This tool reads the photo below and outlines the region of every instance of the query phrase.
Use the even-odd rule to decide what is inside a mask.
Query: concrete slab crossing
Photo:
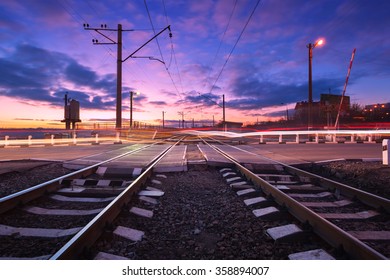
[[[186,154],[187,146],[185,145],[178,145],[180,146],[175,146],[167,153],[165,157],[158,162],[154,168],[155,173],[156,172],[175,172],[188,171],[187,167]]]

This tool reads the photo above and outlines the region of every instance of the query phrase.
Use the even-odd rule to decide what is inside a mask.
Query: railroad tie
[[[283,213],[273,206],[269,206],[269,207],[262,208],[253,210],[252,212],[256,217],[261,219],[268,220],[279,219],[282,215]]]
[[[381,214],[377,212],[372,210],[367,210],[369,211],[365,211],[354,213],[318,213],[320,216],[326,219],[367,219]]]
[[[128,260],[130,259],[120,256],[103,252],[99,252],[95,257],[94,260]]]
[[[37,228],[30,228],[14,227],[0,224],[0,235],[5,236],[17,235],[27,237],[41,237],[54,238],[67,236],[76,234],[76,233],[82,229],[82,227],[71,228],[67,229],[59,229]]]
[[[267,234],[273,239],[276,241],[281,242],[286,242],[295,241],[299,239],[303,239],[306,235],[304,231],[300,229],[297,225],[293,224],[287,224],[287,225],[270,228],[266,230]]]
[[[72,216],[93,215],[100,213],[104,208],[95,209],[89,210],[78,210],[58,209],[50,209],[38,207],[24,207],[23,210],[27,211],[27,212],[39,215],[57,215]]]
[[[142,231],[126,227],[120,226],[118,226],[114,231],[113,233],[118,236],[120,236],[129,240],[136,242],[141,241],[145,233]]]
[[[322,249],[316,249],[314,250],[307,251],[296,253],[295,253],[288,255],[288,258],[291,260],[334,260],[336,259],[324,250]]]
[[[134,214],[142,217],[151,218],[153,217],[153,211],[137,207],[132,207],[130,210],[130,212]]]

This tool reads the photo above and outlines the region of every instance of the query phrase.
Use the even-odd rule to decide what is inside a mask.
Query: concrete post
[[[9,144],[9,136],[5,136],[5,146],[8,146]]]
[[[54,137],[55,137],[52,133],[51,138],[51,145],[54,145],[55,141],[54,142]]]
[[[28,146],[31,146],[32,144],[32,137],[30,134],[28,137]]]

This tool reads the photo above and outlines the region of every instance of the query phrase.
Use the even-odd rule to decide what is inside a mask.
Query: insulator
[[[105,23],[104,28],[107,28],[107,25]]]
[[[169,33],[169,37],[172,38],[172,33]]]
[[[101,24],[101,28],[103,28],[103,24]]]

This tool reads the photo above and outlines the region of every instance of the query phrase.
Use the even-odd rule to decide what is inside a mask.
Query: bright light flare
[[[315,44],[315,46],[320,46],[324,44],[325,42],[325,40],[323,39],[319,39]]]

